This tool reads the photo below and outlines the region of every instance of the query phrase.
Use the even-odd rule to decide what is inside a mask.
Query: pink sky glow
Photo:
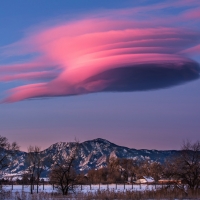
[[[27,62],[14,64],[4,65],[0,66],[0,71],[4,74],[0,76],[0,82],[20,80],[33,81],[41,80],[41,83],[32,83],[9,90],[9,96],[2,102],[13,102],[36,97],[64,96],[82,94],[102,91],[109,87],[115,77],[109,79],[102,78],[88,82],[89,78],[112,69],[132,67],[140,65],[142,67],[147,65],[159,65],[160,68],[167,68],[181,70],[185,64],[190,63],[188,70],[194,71],[196,63],[187,57],[192,53],[199,53],[199,44],[195,45],[200,41],[199,32],[194,30],[188,30],[180,28],[156,26],[156,19],[153,26],[148,28],[134,26],[136,24],[130,20],[123,20],[119,21],[112,18],[100,17],[92,20],[88,18],[84,19],[60,24],[52,27],[43,28],[42,31],[29,32],[29,36],[15,43],[8,46],[3,49],[5,55],[25,55],[31,53],[37,53],[38,57]],[[185,13],[181,15],[189,18],[197,16],[195,11],[193,14]],[[161,4],[160,6],[166,6]]]

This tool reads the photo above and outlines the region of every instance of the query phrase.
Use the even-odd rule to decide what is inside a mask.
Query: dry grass
[[[95,192],[71,194],[67,196],[62,196],[61,194],[57,193],[49,193],[41,192],[38,194],[35,193],[31,195],[30,193],[24,192],[16,192],[14,193],[10,191],[8,192],[4,192],[4,193],[0,195],[0,199],[5,200],[45,200],[70,199],[77,200],[75,199],[82,200],[80,199],[87,200],[96,200],[94,199],[101,200],[112,200],[123,199],[130,200],[128,199],[140,200],[145,199],[143,200],[149,199],[147,200],[160,199],[164,200],[169,199],[200,199],[200,190],[195,192],[188,191],[187,193],[177,188],[165,188],[154,191],[155,190],[137,191],[133,191],[127,190],[123,191],[107,190],[99,190]]]
[[[156,191],[153,190],[149,191],[150,190],[142,191],[132,191],[128,190],[120,192],[117,192],[113,190],[109,191],[105,190],[98,191],[94,193],[82,194],[83,199],[89,200],[94,199],[110,200],[119,199],[132,199],[136,200],[147,199],[200,199],[200,191],[195,193],[189,192],[188,194],[183,191],[179,189],[160,189]]]

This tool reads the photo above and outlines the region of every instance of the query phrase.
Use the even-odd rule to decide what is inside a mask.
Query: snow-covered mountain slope
[[[104,139],[98,138],[97,139],[86,141],[79,144],[78,154],[78,158],[76,159],[77,167],[77,171],[87,171],[90,169],[97,169],[106,166],[108,159],[112,157],[121,158],[139,159],[141,160],[148,159],[153,161],[164,162],[165,159],[170,156],[177,155],[181,152],[180,151],[170,150],[164,151],[156,150],[152,150],[140,149],[142,150],[133,149],[121,146],[119,146]],[[48,148],[41,152],[41,154],[45,161],[45,174],[47,174],[49,170],[51,165],[48,161],[50,158],[54,160],[56,154],[63,158],[67,157],[70,153],[75,143],[58,142],[52,145]],[[19,151],[17,156],[14,162],[14,166],[9,171],[13,173],[18,173],[26,169],[27,165],[26,166],[26,161],[27,153]]]

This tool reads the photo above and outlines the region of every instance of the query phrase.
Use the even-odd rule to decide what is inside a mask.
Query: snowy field
[[[141,194],[144,199],[164,199],[162,200],[169,199],[192,199],[200,199],[198,195],[191,195],[191,198],[188,198],[188,196],[185,196],[185,193],[178,193],[176,192],[172,194],[173,190],[167,192],[167,190],[163,192],[159,190],[155,191],[163,186],[158,184],[155,188],[155,185],[149,185],[145,184],[137,185],[125,185],[125,190],[123,184],[118,184],[116,189],[116,184],[110,184],[108,185],[93,185],[86,185],[78,186],[75,193],[71,193],[67,196],[63,196],[56,188],[53,189],[52,185],[45,185],[43,191],[43,184],[39,188],[39,192],[37,195],[36,185],[34,189],[33,194],[30,194],[30,186],[15,185],[11,186],[12,185],[3,186],[4,191],[1,193],[0,191],[0,199],[7,200],[67,200],[78,200],[85,199],[83,200],[90,199],[141,199]],[[134,192],[128,192],[132,190]]]
[[[134,185],[128,184],[124,186],[123,184],[113,184],[105,185],[99,184],[101,185],[90,185],[92,186],[88,185],[77,186],[76,191],[77,192],[94,192],[98,190],[113,190],[117,192],[118,191],[123,191],[128,190],[135,191],[154,190],[157,188],[163,187],[162,186],[148,185],[144,184],[138,185]],[[11,185],[2,186],[5,191],[19,192],[23,191],[26,192],[30,192],[30,186],[14,185],[13,186],[13,190]],[[44,189],[43,190],[43,185],[40,185],[39,188],[39,192],[44,192],[51,193],[58,192],[58,191],[55,187],[54,190],[52,185],[44,185]],[[37,191],[36,185],[35,184],[33,192],[36,193]]]

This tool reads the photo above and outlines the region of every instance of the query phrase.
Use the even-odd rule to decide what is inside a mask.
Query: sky
[[[39,0],[29,1],[22,0],[18,1],[8,0],[0,2],[0,135],[7,137],[11,141],[15,141],[21,146],[21,150],[26,151],[29,145],[36,145],[44,149],[57,142],[71,142],[76,138],[81,142],[98,138],[103,138],[122,146],[140,149],[179,149],[184,140],[189,140],[193,142],[199,139],[200,125],[200,102],[200,76],[200,4],[199,0],[135,1],[130,0],[122,1],[113,0],[105,1],[87,0],[83,1],[77,0],[43,1]]]

